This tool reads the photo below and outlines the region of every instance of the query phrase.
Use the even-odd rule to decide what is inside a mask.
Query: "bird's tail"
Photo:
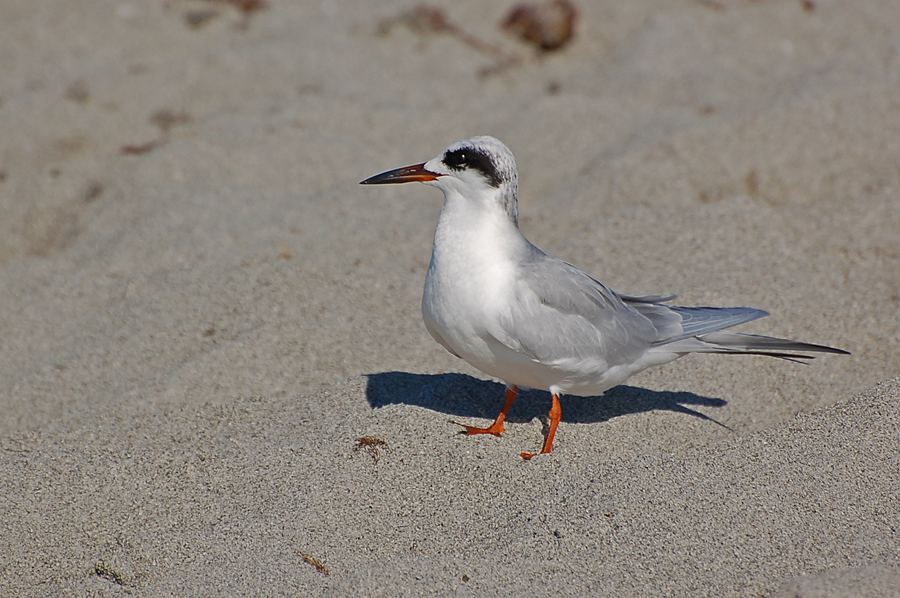
[[[682,339],[662,346],[666,351],[679,352],[693,352],[760,355],[775,357],[795,361],[813,359],[815,356],[808,353],[828,353],[850,355],[847,351],[833,347],[779,338],[738,332],[713,332],[686,339]]]

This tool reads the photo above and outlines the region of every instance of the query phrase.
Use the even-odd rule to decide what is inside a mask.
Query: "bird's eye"
[[[466,152],[462,150],[456,150],[445,154],[443,161],[449,168],[456,170],[461,170],[469,166],[469,159]]]
[[[483,151],[476,148],[461,148],[451,151],[446,151],[441,161],[451,170],[460,172],[465,171],[470,171],[477,172],[483,175],[491,186],[498,187],[504,179],[498,174],[497,167],[491,157]]]

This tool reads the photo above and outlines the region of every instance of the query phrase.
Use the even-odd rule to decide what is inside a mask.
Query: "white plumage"
[[[591,397],[620,384],[645,368],[666,363],[691,352],[768,355],[790,359],[811,359],[801,352],[847,353],[837,348],[722,330],[768,315],[763,311],[750,308],[685,307],[665,305],[675,297],[634,297],[616,293],[570,264],[546,254],[529,242],[518,230],[516,162],[511,151],[494,137],[480,136],[457,142],[429,162],[390,171],[365,180],[362,184],[382,184],[418,181],[440,188],[445,198],[435,233],[432,258],[426,278],[421,310],[427,330],[443,347],[485,373],[504,381],[508,387],[506,404],[494,424],[487,428],[465,427],[468,434],[488,433],[499,435],[518,386],[548,390],[552,396],[549,432],[541,452],[550,452],[561,412],[557,398],[564,393]]]

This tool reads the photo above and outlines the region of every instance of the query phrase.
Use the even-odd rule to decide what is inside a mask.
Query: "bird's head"
[[[501,141],[489,136],[479,136],[466,139],[452,144],[439,155],[427,162],[385,172],[365,180],[360,184],[391,184],[411,182],[422,182],[440,188],[447,197],[458,195],[469,201],[482,202],[490,208],[499,207],[517,224],[517,172],[515,159],[511,151]]]

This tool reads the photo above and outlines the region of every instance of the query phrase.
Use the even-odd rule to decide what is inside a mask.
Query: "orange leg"
[[[552,449],[552,445],[559,422],[561,418],[561,407],[557,394],[552,394],[552,403],[549,415],[550,424],[548,433],[540,454],[550,453]],[[534,454],[526,453],[522,452],[521,456],[527,460],[535,456]]]
[[[504,430],[504,423],[507,413],[514,401],[517,395],[517,386],[513,385],[506,388],[506,400],[500,413],[490,427],[486,428],[480,428],[461,424],[465,429],[465,434],[468,436],[479,434],[490,434],[499,437]]]

